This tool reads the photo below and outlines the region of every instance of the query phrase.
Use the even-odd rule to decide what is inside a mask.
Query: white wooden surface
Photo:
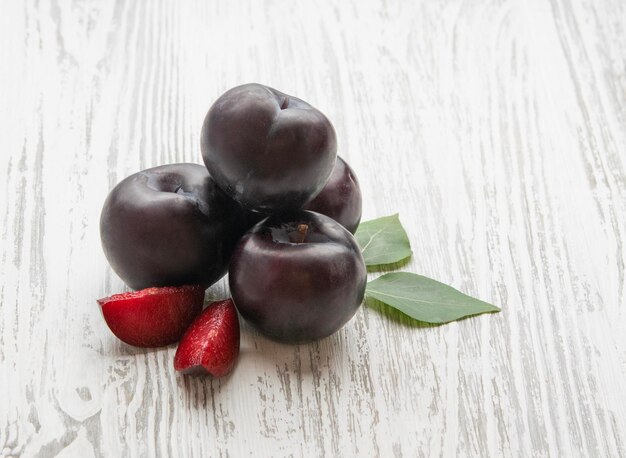
[[[619,0],[384,1],[300,2],[264,1],[6,1],[0,8],[0,456],[54,456],[626,456],[626,2]],[[364,187],[366,219],[399,211],[416,253],[406,269],[430,276],[503,307],[503,312],[438,327],[419,328],[399,316],[393,321],[366,307],[338,334],[314,345],[284,346],[269,341],[243,326],[241,360],[231,377],[220,380],[182,378],[171,369],[175,348],[140,350],[121,345],[107,330],[94,299],[124,290],[106,263],[99,245],[98,214],[107,192],[119,179],[142,168],[177,161],[200,162],[199,129],[210,103],[230,86],[254,80],[307,99],[328,114],[337,128],[341,155],[353,165]],[[228,295],[224,280],[208,291],[211,299]]]

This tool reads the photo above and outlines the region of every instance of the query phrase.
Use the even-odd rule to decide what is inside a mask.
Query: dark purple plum
[[[218,98],[207,113],[201,132],[201,148],[204,161],[210,173],[218,185],[232,198],[247,208],[266,213],[271,213],[300,208],[320,192],[328,180],[335,162],[337,145],[334,128],[325,115],[304,101],[261,84],[246,84],[231,89]]]
[[[194,164],[173,164],[148,169],[127,177],[112,190],[105,201],[101,216],[100,229],[103,250],[114,271],[132,288],[137,290],[149,287],[196,284],[208,287],[225,274],[234,247],[238,239],[251,225],[249,213],[223,193],[210,177],[205,167]]]
[[[229,270],[229,279],[232,296],[238,310],[245,319],[267,336],[280,341],[291,343],[311,342],[328,336],[340,329],[357,311],[363,299],[366,282],[366,270],[359,246],[353,236],[341,225],[329,217],[309,211],[297,211],[269,217],[259,223],[243,236],[235,249]]]
[[[341,158],[337,157],[336,163],[328,182],[319,194],[310,202],[303,209],[317,212],[323,214],[332,218],[341,224],[353,234],[355,233],[360,222],[362,211],[362,196],[358,180],[352,168]]]

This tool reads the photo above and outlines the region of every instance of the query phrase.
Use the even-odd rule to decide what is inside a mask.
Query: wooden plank
[[[0,456],[409,456],[626,456],[626,291],[624,279],[626,260],[626,4],[618,0],[550,0],[471,2],[346,1],[338,3],[158,1],[152,2],[25,1],[0,4],[0,348]],[[173,348],[146,351],[119,344],[106,328],[94,300],[125,288],[107,265],[99,245],[98,220],[103,199],[115,182],[139,169],[172,162],[199,162],[199,128],[210,103],[228,87],[254,80],[307,99],[330,116],[338,133],[340,153],[358,173],[364,190],[366,219],[399,212],[416,253],[405,269],[427,275],[503,307],[503,313],[422,329],[398,314],[392,320],[366,307],[337,335],[312,345],[286,346],[270,342],[243,324],[241,360],[232,376],[221,380],[182,378],[172,371]],[[210,299],[229,295],[224,280],[209,290]]]

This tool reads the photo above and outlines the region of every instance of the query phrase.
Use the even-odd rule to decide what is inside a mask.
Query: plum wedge
[[[203,311],[189,327],[180,341],[174,360],[174,368],[185,374],[209,374],[215,377],[221,377],[232,371],[239,353],[240,343],[240,332],[238,314],[231,299],[214,302]]]
[[[201,312],[204,300],[204,287],[199,285],[190,285],[174,287],[156,287],[114,295],[97,301],[100,306],[106,322],[112,332],[121,340],[130,345],[140,347],[158,347],[168,345],[178,341],[195,317]]]

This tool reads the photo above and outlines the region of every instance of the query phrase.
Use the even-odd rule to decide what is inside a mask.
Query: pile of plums
[[[108,195],[102,211],[100,227],[103,250],[114,271],[135,291],[116,295],[98,301],[109,328],[125,343],[152,348],[180,341],[174,363],[177,370],[188,372],[202,370],[218,377],[231,371],[239,350],[239,325],[237,312],[262,333],[281,342],[302,343],[324,338],[338,330],[353,316],[362,302],[366,281],[366,270],[360,249],[353,236],[361,217],[361,192],[354,171],[338,156],[335,130],[325,115],[304,101],[260,84],[247,84],[230,89],[215,101],[205,118],[201,133],[201,150],[205,166],[193,164],[172,164],[141,171],[124,179]],[[211,304],[203,312],[204,291],[228,272],[232,299]]]

